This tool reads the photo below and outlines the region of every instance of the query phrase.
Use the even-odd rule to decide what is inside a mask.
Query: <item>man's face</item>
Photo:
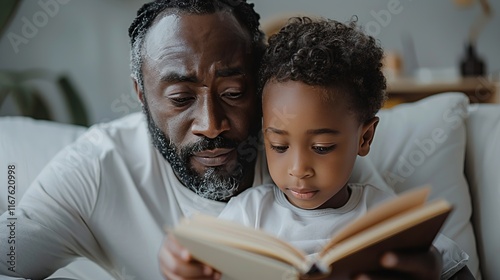
[[[176,174],[183,184],[204,197],[216,200],[225,200],[241,191],[240,182],[252,178],[255,158],[244,158],[237,152],[249,137],[255,137],[259,127],[258,101],[255,91],[254,71],[249,34],[241,26],[233,16],[224,12],[206,15],[170,14],[164,16],[160,15],[146,37],[143,48],[144,61],[143,68],[145,101],[139,93],[143,102],[154,144],[171,164]],[[243,187],[249,187],[248,181]]]

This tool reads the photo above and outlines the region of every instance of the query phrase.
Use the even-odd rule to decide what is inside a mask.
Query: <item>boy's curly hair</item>
[[[349,98],[350,107],[362,123],[374,117],[385,101],[386,80],[382,72],[382,66],[383,50],[373,37],[364,34],[356,23],[356,18],[345,24],[334,20],[324,19],[313,20],[307,17],[289,19],[289,23],[278,32],[269,38],[269,45],[262,60],[259,81],[259,92],[261,92],[265,84],[269,81],[284,82],[289,80],[298,81],[311,85],[327,87],[333,86],[342,89]]]

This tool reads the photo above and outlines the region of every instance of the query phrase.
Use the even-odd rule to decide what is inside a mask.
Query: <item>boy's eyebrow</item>
[[[315,129],[309,130],[308,129],[307,134],[317,135],[322,134],[332,134],[336,135],[340,134],[340,131],[332,129],[326,128],[322,128],[320,129]]]
[[[266,127],[264,131],[265,133],[269,133],[269,132],[281,135],[288,135],[288,132],[272,127]]]
[[[324,134],[332,134],[336,135],[340,134],[340,131],[332,129],[326,128],[320,128],[322,129],[317,129],[307,130],[306,133],[309,134],[315,135]],[[268,127],[266,128],[265,128],[264,132],[267,133],[269,132],[281,135],[288,135],[288,132],[283,130],[278,129],[273,127]]]

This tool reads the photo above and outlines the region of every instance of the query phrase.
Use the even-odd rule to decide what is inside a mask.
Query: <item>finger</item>
[[[164,277],[171,279],[212,279],[214,272],[211,268],[193,259],[187,251],[172,238],[166,237],[160,250],[159,255],[160,269]]]
[[[187,261],[193,260],[191,255],[188,250],[178,243],[174,236],[170,235],[168,235],[163,245],[166,246],[167,250],[180,259]]]
[[[403,274],[396,272],[386,272],[382,273],[382,272],[377,273],[373,272],[374,273],[360,274],[353,278],[355,280],[403,280],[410,279],[412,278],[408,278],[408,275]]]
[[[214,271],[209,267],[201,263],[196,261],[192,261],[186,262],[177,258],[171,254],[168,253],[164,254],[162,253],[160,257],[160,269],[164,277],[168,279],[214,279]]]
[[[382,267],[389,269],[393,271],[408,274],[417,279],[438,279],[441,272],[441,268],[442,264],[439,252],[432,247],[429,251],[408,253],[400,252],[389,252],[384,254],[381,259],[381,263]]]

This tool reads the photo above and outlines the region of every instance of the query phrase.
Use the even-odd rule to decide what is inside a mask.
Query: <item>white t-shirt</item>
[[[351,195],[347,203],[339,208],[333,208],[306,210],[295,206],[289,202],[283,192],[276,185],[268,184],[248,189],[239,195],[232,198],[219,216],[219,218],[234,221],[247,226],[260,229],[277,236],[310,255],[318,253],[330,239],[332,235],[354,219],[366,213],[370,209],[381,202],[395,196],[395,193],[386,188],[380,188],[367,184],[357,184],[349,183],[348,186],[351,190]],[[465,266],[469,256],[452,241],[439,233],[433,244],[441,253],[443,257],[443,264],[442,279],[447,279]]]
[[[89,129],[81,138],[58,154],[42,172],[26,192],[16,210],[17,217],[15,233],[16,274],[9,273],[5,258],[9,244],[2,239],[9,234],[7,212],[0,217],[0,274],[35,279],[46,277],[67,264],[76,256],[85,256],[103,267],[119,280],[125,274],[130,279],[162,279],[159,268],[158,253],[165,234],[165,227],[174,227],[183,216],[188,216],[194,212],[202,212],[216,217],[226,204],[202,198],[182,185],[175,176],[171,167],[159,152],[152,146],[143,114],[137,113],[109,123],[97,125]],[[257,157],[254,184],[258,185],[270,182],[265,161],[261,154],[255,153]]]
[[[382,190],[370,185],[352,184],[348,185],[351,190],[350,198],[344,206],[336,209],[332,208],[308,210],[299,208],[290,203],[282,192],[276,186],[268,184],[249,189],[237,196],[232,198],[218,218],[235,221],[244,225],[260,229],[273,234],[309,254],[317,253],[328,241],[332,235],[354,219],[366,213],[368,209],[388,198],[395,196],[392,192]]]

